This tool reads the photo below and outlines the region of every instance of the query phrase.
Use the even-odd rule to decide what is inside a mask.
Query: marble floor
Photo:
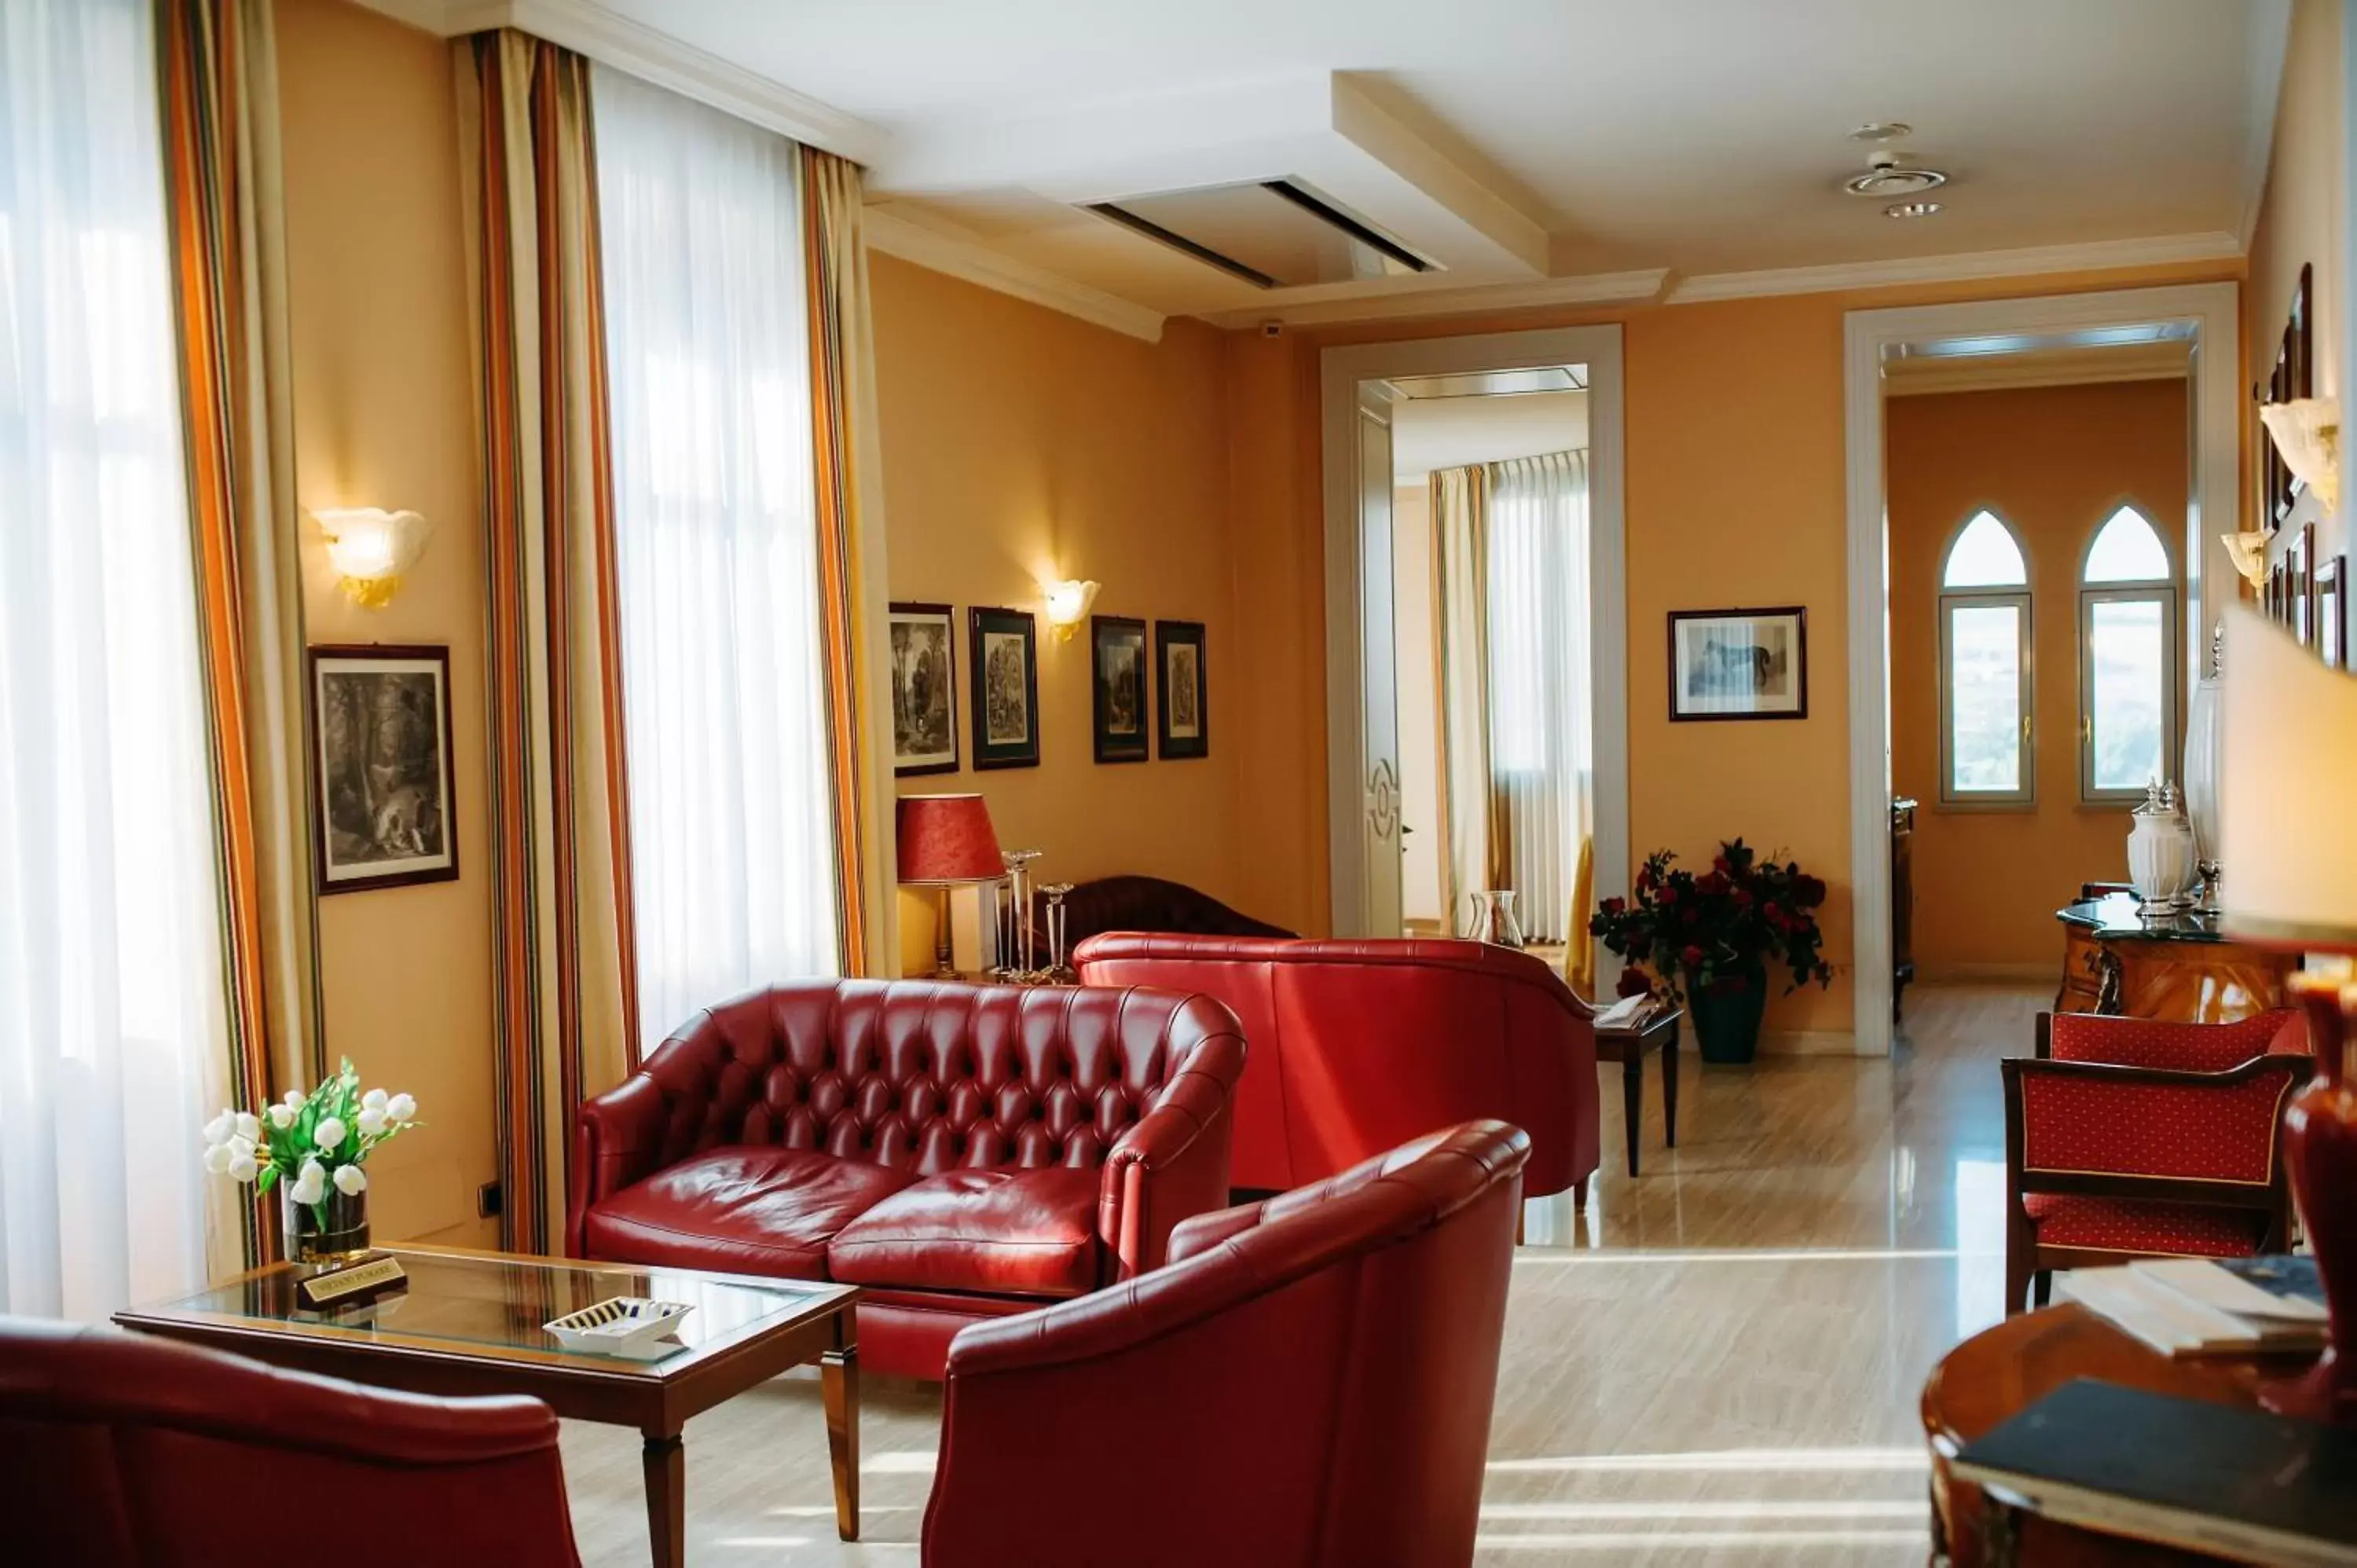
[[[1914,1405],[1925,1374],[1948,1347],[2001,1315],[2003,1137],[1996,1058],[2027,1052],[2041,995],[2005,989],[1925,987],[1911,993],[1899,1047],[1891,1058],[1771,1058],[1749,1069],[1703,1069],[1685,1052],[1678,1150],[1663,1149],[1658,1079],[1649,1060],[1640,1177],[1625,1176],[1617,1066],[1603,1068],[1604,1160],[1583,1214],[1565,1197],[1532,1204],[1514,1270],[1477,1562],[1486,1568],[1550,1563],[1868,1568],[1924,1562],[1926,1471]],[[941,1402],[931,1388],[869,1379],[864,1395],[863,1542],[835,1540],[817,1382],[807,1373],[780,1380],[690,1424],[687,1436],[690,1561],[705,1564],[913,1565],[934,1458]],[[644,1563],[647,1551],[636,1434],[568,1423],[564,1447],[580,1546],[590,1564]]]

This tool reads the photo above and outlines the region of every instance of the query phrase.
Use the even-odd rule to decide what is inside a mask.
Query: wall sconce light
[[[2220,537],[2237,573],[2255,589],[2264,589],[2268,575],[2266,556],[2267,535],[2263,532],[2223,533]]]
[[[401,576],[421,555],[431,532],[430,524],[415,511],[367,508],[322,510],[312,514],[324,538],[329,561],[338,573],[343,591],[355,605],[377,609],[388,603],[400,585]]]
[[[1045,590],[1047,617],[1060,641],[1069,641],[1081,623],[1087,618],[1101,585],[1093,580],[1071,579],[1043,585]]]
[[[2295,475],[2317,493],[2328,511],[2337,510],[2339,409],[2336,399],[2302,399],[2260,406],[2260,416],[2278,454]]]

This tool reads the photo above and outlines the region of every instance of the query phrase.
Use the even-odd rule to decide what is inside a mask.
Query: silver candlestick
[[[1002,950],[1002,970],[1010,977],[1019,978],[1028,974],[1034,966],[1034,946],[1030,918],[1030,865],[1045,853],[1039,850],[1010,850],[1002,852],[1002,859],[1007,868],[1011,888],[1009,944]]]
[[[1046,885],[1041,891],[1047,901],[1046,916],[1050,953],[1050,961],[1044,976],[1051,982],[1064,979],[1071,973],[1067,961],[1068,954],[1066,942],[1067,922],[1066,897],[1075,886],[1070,883]]]

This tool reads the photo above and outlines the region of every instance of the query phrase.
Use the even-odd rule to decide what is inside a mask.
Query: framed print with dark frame
[[[1805,608],[1797,606],[1669,612],[1670,717],[1673,722],[1806,718],[1807,711]]]
[[[2315,523],[2308,522],[2291,536],[2285,555],[2286,587],[2286,620],[2300,646],[2310,646],[2313,640],[2313,611],[2311,564],[2314,558]]]
[[[1155,628],[1157,660],[1157,757],[1163,758],[1200,758],[1208,756],[1208,699],[1204,624],[1199,622],[1156,620]]]
[[[1097,763],[1140,762],[1149,757],[1146,623],[1142,618],[1094,616],[1091,624],[1093,757]]]
[[[316,747],[314,817],[317,892],[323,895],[457,879],[459,873],[453,801],[449,659],[447,645],[320,645],[308,649],[308,695]]]
[[[888,607],[891,699],[896,777],[952,773],[959,768],[952,610],[949,605],[894,602]]]
[[[980,769],[1039,766],[1040,759],[1037,666],[1036,618],[1030,613],[1007,608],[974,607],[969,611],[974,767]]]
[[[2314,568],[2315,645],[2323,662],[2331,668],[2347,668],[2348,662],[2344,598],[2346,588],[2346,556],[2336,556],[2318,562]]]

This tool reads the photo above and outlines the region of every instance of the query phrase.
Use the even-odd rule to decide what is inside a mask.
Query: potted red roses
[[[1608,950],[1630,961],[1620,984],[1623,995],[1650,991],[1684,1002],[1702,1057],[1708,1062],[1749,1063],[1754,1056],[1767,997],[1767,966],[1770,961],[1792,972],[1787,993],[1809,982],[1829,986],[1832,972],[1822,957],[1823,936],[1815,914],[1826,897],[1825,884],[1790,861],[1762,860],[1739,838],[1723,843],[1706,875],[1674,867],[1674,853],[1660,850],[1648,857],[1636,881],[1634,900],[1607,898],[1590,921],[1590,930]]]

